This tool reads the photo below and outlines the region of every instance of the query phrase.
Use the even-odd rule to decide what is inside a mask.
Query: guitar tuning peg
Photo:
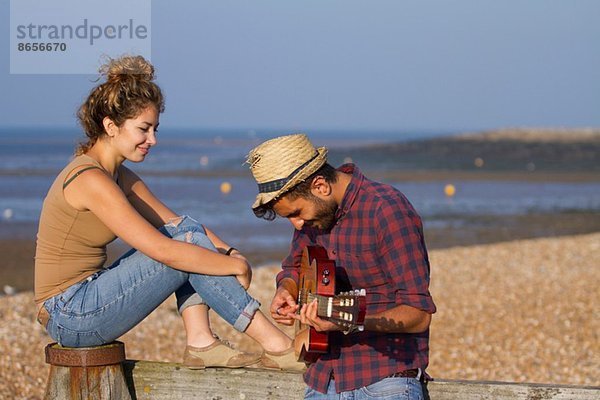
[[[360,296],[366,296],[366,290],[364,289],[360,289]]]
[[[359,325],[358,328],[358,330],[362,332],[363,330],[364,332],[364,325]]]

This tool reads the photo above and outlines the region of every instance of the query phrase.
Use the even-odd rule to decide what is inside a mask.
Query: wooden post
[[[117,399],[132,400],[125,380],[122,364],[125,360],[124,344],[120,342],[114,342],[103,346],[82,348],[67,348],[54,343],[47,345],[45,349],[47,363],[51,366],[44,399],[49,400],[59,399],[76,400],[102,400]]]

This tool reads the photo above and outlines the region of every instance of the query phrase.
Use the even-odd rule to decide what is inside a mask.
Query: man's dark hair
[[[276,214],[273,209],[274,203],[280,198],[287,195],[292,201],[301,198],[309,199],[315,196],[311,192],[311,186],[314,179],[319,176],[323,177],[327,183],[333,184],[337,182],[337,176],[336,169],[326,162],[325,164],[304,180],[289,190],[281,194],[276,198],[265,204],[260,206],[253,210],[256,216],[270,221],[276,219]]]

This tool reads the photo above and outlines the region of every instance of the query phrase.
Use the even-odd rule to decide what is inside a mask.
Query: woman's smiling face
[[[159,120],[159,114],[154,106],[149,106],[142,111],[137,117],[128,119],[119,127],[116,128],[115,134],[112,138],[112,143],[123,158],[132,162],[141,162],[149,152],[151,147],[157,144],[156,135],[158,130]]]

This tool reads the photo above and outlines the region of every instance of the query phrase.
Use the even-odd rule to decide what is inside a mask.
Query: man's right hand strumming
[[[298,306],[296,302],[297,294],[297,285],[292,279],[284,279],[280,284],[272,301],[270,309],[272,318],[278,323],[289,326],[294,323],[294,318],[289,316],[293,314],[298,310]]]

